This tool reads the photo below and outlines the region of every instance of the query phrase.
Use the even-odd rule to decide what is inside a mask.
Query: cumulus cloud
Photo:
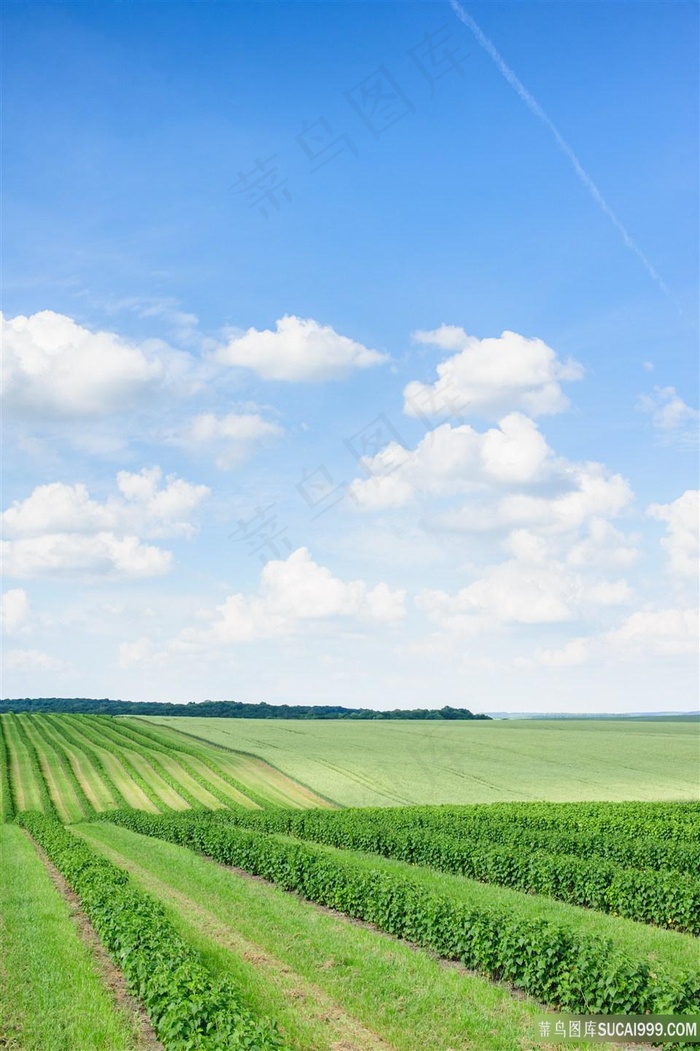
[[[698,561],[700,545],[699,539],[700,523],[700,490],[688,490],[681,496],[670,504],[651,504],[647,510],[647,515],[665,523],[667,534],[660,542],[667,553],[670,571],[679,576],[685,576],[697,579],[699,567]]]
[[[126,410],[163,380],[167,370],[162,356],[169,348],[154,340],[140,346],[125,340],[111,332],[89,330],[64,315],[46,309],[28,317],[2,318],[3,353],[2,380],[4,396],[13,413],[45,416],[90,418]]]
[[[528,338],[507,330],[499,337],[480,339],[469,335],[461,328],[444,325],[433,331],[418,331],[413,338],[418,342],[457,352],[437,366],[437,379],[432,385],[413,380],[404,390],[404,411],[409,415],[423,418],[428,417],[476,415],[497,418],[515,409],[532,416],[559,413],[567,407],[568,401],[561,388],[561,382],[581,379],[583,368],[574,360],[561,361],[555,352],[540,339]]]
[[[651,415],[652,425],[657,433],[662,444],[678,444],[695,446],[698,435],[698,424],[700,420],[700,412],[685,403],[672,386],[662,387],[657,386],[651,395],[642,395],[638,401],[638,408]]]
[[[549,447],[533,421],[520,413],[512,413],[501,419],[497,427],[480,433],[467,424],[455,427],[445,424],[428,433],[412,452],[393,441],[373,457],[366,457],[361,462],[362,469],[370,477],[366,480],[357,480],[350,486],[351,494],[361,506],[372,508],[405,505],[418,494],[456,494],[494,486],[528,485],[542,477],[551,455]]]
[[[697,650],[700,626],[697,609],[657,608],[651,606],[634,613],[625,620],[620,627],[608,633],[606,638],[613,646],[626,652],[669,656],[693,655]]]
[[[565,622],[576,619],[592,608],[623,604],[631,598],[630,586],[623,580],[612,581],[593,579],[575,571],[564,563],[548,556],[544,540],[525,530],[514,532],[508,539],[508,546],[515,557],[502,563],[487,567],[478,578],[454,595],[440,590],[424,591],[417,597],[417,604],[432,620],[451,631],[470,632],[507,624],[547,624]]]
[[[568,641],[564,646],[557,648],[537,648],[531,657],[525,658],[519,658],[514,661],[515,666],[521,668],[536,668],[540,667],[553,668],[566,668],[581,665],[587,662],[591,653],[592,639],[584,637],[578,637]]]
[[[612,473],[601,463],[591,462],[579,464],[558,460],[555,475],[562,491],[551,496],[528,493],[508,494],[486,505],[469,505],[443,515],[440,522],[449,529],[482,531],[528,525],[552,532],[570,532],[578,529],[593,517],[602,518],[614,517],[622,513],[634,499],[630,485],[620,474]]]
[[[253,452],[256,446],[266,439],[280,436],[284,432],[280,426],[266,419],[257,413],[230,413],[220,417],[212,413],[203,413],[193,418],[186,427],[172,436],[173,443],[189,450],[211,450],[215,458],[216,466],[222,470],[232,469],[247,459]]]
[[[328,568],[315,563],[307,548],[298,548],[285,560],[268,561],[263,569],[258,593],[248,596],[241,593],[231,595],[210,614],[211,625],[204,629],[186,629],[174,644],[175,649],[197,648],[212,644],[234,644],[294,633],[298,628],[340,618],[377,622],[394,622],[405,616],[405,592],[390,589],[384,582],[371,588],[362,580],[345,581],[334,576]]]
[[[0,605],[0,627],[5,634],[12,635],[17,633],[26,628],[30,610],[29,601],[26,592],[22,589],[10,589],[3,593]]]
[[[23,673],[37,671],[43,671],[60,672],[65,671],[69,667],[67,663],[46,653],[36,650],[9,649],[3,653],[3,663],[6,670]]]
[[[172,554],[156,546],[143,544],[140,538],[193,537],[197,531],[189,518],[210,491],[205,485],[193,485],[170,474],[162,485],[162,472],[158,466],[133,473],[122,471],[117,476],[118,495],[112,495],[102,502],[92,499],[85,485],[78,483],[73,485],[57,482],[39,486],[23,501],[16,501],[2,515],[3,533],[11,539],[3,540],[3,557],[6,574],[17,577],[80,573],[110,574],[136,578],[162,575],[170,570]]]
[[[313,319],[303,319],[290,314],[277,321],[275,331],[250,328],[243,335],[231,338],[226,346],[220,348],[215,355],[217,361],[223,364],[240,366],[252,369],[263,379],[296,382],[318,382],[343,378],[354,369],[362,369],[381,364],[388,360],[388,356],[337,333],[332,327],[321,325]]]

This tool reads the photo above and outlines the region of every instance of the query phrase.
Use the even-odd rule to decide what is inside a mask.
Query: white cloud
[[[463,329],[444,325],[435,331],[414,333],[414,340],[458,352],[437,366],[438,379],[432,385],[413,380],[404,390],[404,411],[409,415],[418,417],[478,415],[497,418],[513,410],[519,410],[531,416],[546,415],[563,411],[569,403],[560,386],[562,381],[579,380],[583,374],[582,367],[574,360],[561,361],[555,352],[540,339],[530,339],[507,330],[498,338],[479,339],[468,335]]]
[[[417,597],[417,605],[433,620],[450,631],[469,632],[506,624],[542,624],[566,622],[577,618],[592,608],[622,604],[630,600],[631,592],[626,580],[610,581],[592,579],[573,571],[563,563],[548,557],[545,545],[541,538],[523,530],[511,535],[507,543],[515,557],[505,562],[487,567],[477,579],[455,594],[439,591],[426,591]]]
[[[648,607],[634,613],[626,619],[620,627],[608,633],[606,638],[613,646],[627,652],[668,656],[693,655],[697,650],[700,624],[697,609],[662,609]]]
[[[6,670],[18,672],[48,671],[55,672],[65,671],[68,667],[67,663],[46,653],[36,650],[29,650],[11,649],[5,651],[3,655],[3,663]]]
[[[351,493],[360,505],[370,508],[405,505],[418,494],[454,494],[492,486],[512,486],[532,483],[542,476],[552,453],[534,422],[520,413],[511,413],[499,422],[498,426],[480,434],[469,425],[453,427],[445,424],[428,433],[412,452],[393,442],[374,456],[365,458],[360,463],[369,480],[355,480],[351,487]]]
[[[156,546],[142,544],[140,537],[155,538],[196,535],[196,528],[188,519],[210,491],[206,486],[191,484],[169,475],[161,486],[162,472],[157,466],[137,473],[121,471],[117,476],[118,496],[112,495],[103,503],[92,499],[83,483],[72,485],[57,482],[37,487],[27,499],[16,502],[2,514],[3,532],[12,539],[3,541],[3,558],[7,575],[18,577],[76,573],[107,574],[137,578],[162,575],[170,570],[172,554]]]
[[[108,531],[137,533],[151,538],[183,535],[192,537],[197,530],[189,521],[190,515],[210,492],[207,486],[191,484],[170,474],[161,486],[162,470],[155,466],[136,473],[121,471],[117,474],[118,496],[112,495],[103,504],[92,499],[85,485],[81,483],[70,485],[58,482],[38,486],[25,501],[17,501],[1,515],[4,535],[22,537],[61,533],[91,534]]]
[[[638,535],[628,536],[616,529],[611,523],[600,517],[593,516],[587,523],[587,535],[572,545],[566,560],[573,566],[611,568],[629,568],[639,559]]]
[[[119,645],[118,662],[119,667],[125,669],[140,664],[147,663],[152,658],[153,650],[150,640],[144,637],[132,642],[126,642]]]
[[[231,595],[209,615],[211,623],[206,629],[189,629],[181,633],[174,646],[175,650],[211,644],[232,644],[294,633],[299,627],[339,618],[351,618],[373,622],[395,622],[405,615],[405,592],[392,590],[383,582],[371,589],[361,580],[347,582],[333,576],[330,570],[314,562],[307,548],[299,548],[285,560],[270,560],[263,568],[259,593],[249,596],[240,593]]]
[[[30,611],[29,601],[26,592],[22,589],[10,589],[3,593],[0,608],[0,625],[3,632],[9,635],[15,634],[23,630],[26,626]]]
[[[565,645],[557,649],[549,648],[538,648],[530,658],[519,658],[514,661],[515,666],[521,668],[530,668],[545,667],[554,668],[578,666],[587,662],[591,653],[592,640],[585,637],[578,637],[568,641]]]
[[[237,466],[249,457],[257,444],[266,439],[280,436],[284,432],[280,426],[265,419],[258,413],[229,414],[217,417],[214,413],[203,413],[193,418],[185,428],[173,436],[172,441],[188,450],[197,449],[209,449],[214,452],[216,466],[222,470],[228,470]]]
[[[700,490],[687,490],[681,497],[668,504],[651,504],[647,510],[648,516],[667,523],[667,535],[660,541],[667,554],[671,572],[680,576],[686,576],[697,579],[698,569],[700,518]]]
[[[463,508],[443,515],[441,521],[447,528],[477,531],[528,525],[552,532],[568,532],[578,529],[593,517],[603,518],[617,516],[627,508],[634,497],[628,482],[621,475],[611,473],[604,465],[593,462],[577,464],[560,460],[555,464],[558,487],[567,490],[556,495],[546,496],[524,493],[509,494],[488,505],[468,505]]]
[[[694,447],[697,441],[700,412],[685,403],[672,386],[662,388],[657,386],[651,395],[642,395],[638,401],[638,409],[651,414],[652,425],[657,432],[663,444],[688,444]]]
[[[226,346],[219,349],[215,356],[220,363],[250,368],[265,380],[318,382],[326,380],[343,378],[353,369],[362,369],[384,363],[389,357],[339,334],[331,326],[323,326],[314,320],[286,315],[277,321],[275,331],[250,328],[241,336],[231,338]]]
[[[44,416],[93,417],[123,411],[161,382],[166,374],[166,367],[158,352],[167,350],[164,345],[153,341],[140,346],[130,343],[111,332],[91,331],[64,315],[46,309],[29,317],[1,318],[4,350],[2,383],[5,397],[13,412]]]

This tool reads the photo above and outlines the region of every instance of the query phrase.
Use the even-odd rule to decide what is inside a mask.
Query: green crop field
[[[535,1051],[556,1047],[540,1037],[538,1021],[554,1012],[687,1014],[700,1012],[700,805],[696,786],[698,725],[690,722],[574,722],[372,723],[5,714],[0,717],[0,851],[0,978],[9,992],[0,999],[0,1047],[9,1051],[482,1051]],[[580,1048],[613,1046],[580,1042]]]
[[[253,753],[323,796],[343,806],[391,806],[422,803],[469,803],[517,800],[680,800],[697,798],[700,723],[626,720],[509,720],[485,722],[372,722],[152,717],[147,722],[173,728],[232,749]]]

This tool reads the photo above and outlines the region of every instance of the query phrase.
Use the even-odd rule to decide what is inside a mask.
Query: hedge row
[[[339,837],[349,830],[356,834],[360,829],[375,832],[403,829],[424,834],[442,833],[471,842],[543,850],[551,854],[565,854],[587,858],[593,856],[606,859],[629,868],[678,871],[690,874],[700,872],[700,834],[693,840],[674,841],[657,837],[657,820],[652,810],[649,815],[651,834],[641,835],[638,821],[633,821],[626,834],[601,830],[596,820],[578,818],[560,819],[559,824],[548,828],[532,827],[530,804],[485,805],[462,808],[440,807],[368,808],[337,811],[309,811],[296,814],[288,829],[303,838],[316,838],[315,830],[334,828]],[[620,821],[628,805],[610,804]],[[285,812],[281,811],[270,819],[278,828],[285,819]],[[262,816],[259,823],[268,827]]]
[[[251,814],[237,810],[222,815],[217,819],[271,832],[282,832],[337,847],[355,849],[526,892],[545,895],[561,901],[692,934],[700,934],[700,880],[685,873],[629,869],[604,859],[551,853],[533,849],[526,830],[507,847],[480,839],[467,839],[419,828],[400,828],[400,811],[385,811],[377,818],[365,819],[362,812],[268,811],[262,814]]]
[[[0,719],[0,775],[2,779],[0,790],[2,794],[2,806],[0,812],[0,821],[4,822],[8,822],[13,819],[15,811],[10,773],[9,760],[9,754],[5,738],[4,729],[2,723],[2,719]]]
[[[104,819],[142,833],[190,847],[222,863],[236,866],[272,881],[287,891],[297,891],[307,899],[373,923],[383,930],[433,950],[444,958],[461,960],[467,967],[509,982],[547,1004],[578,1013],[681,1013],[697,1006],[700,996],[700,974],[690,973],[680,978],[652,970],[647,962],[630,960],[607,939],[585,935],[549,921],[520,919],[516,910],[471,905],[428,890],[410,879],[385,872],[369,871],[350,856],[334,855],[308,843],[294,842],[216,821],[202,814],[155,816],[136,810],[111,811]]]
[[[65,830],[59,822],[36,812],[21,814],[20,822],[42,847],[81,900],[82,905],[115,963],[122,969],[129,989],[144,1004],[158,1037],[169,1051],[286,1051],[275,1025],[269,1020],[256,1018],[240,1001],[238,990],[228,978],[214,980],[203,964],[198,954],[185,943],[167,919],[160,904],[133,886],[125,872],[98,855],[83,841]]]

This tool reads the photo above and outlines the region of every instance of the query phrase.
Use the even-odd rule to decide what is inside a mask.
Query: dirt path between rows
[[[287,999],[295,1001],[301,1014],[312,1017],[327,1029],[328,1051],[396,1051],[389,1042],[366,1027],[362,1022],[345,1012],[338,1003],[318,986],[309,981],[261,947],[245,938],[191,898],[176,890],[118,852],[100,842],[98,849],[114,863],[127,870],[153,895],[176,906],[188,920],[195,924],[198,932],[247,961],[254,964]]]
[[[113,964],[98,935],[87,916],[82,909],[78,895],[73,891],[37,842],[32,839],[32,844],[39,856],[53,885],[67,903],[70,915],[81,940],[90,950],[95,960],[99,974],[114,1000],[117,1010],[126,1015],[131,1023],[136,1038],[135,1051],[164,1051],[164,1045],[159,1041],[143,1007],[128,991],[125,979],[120,969]]]

